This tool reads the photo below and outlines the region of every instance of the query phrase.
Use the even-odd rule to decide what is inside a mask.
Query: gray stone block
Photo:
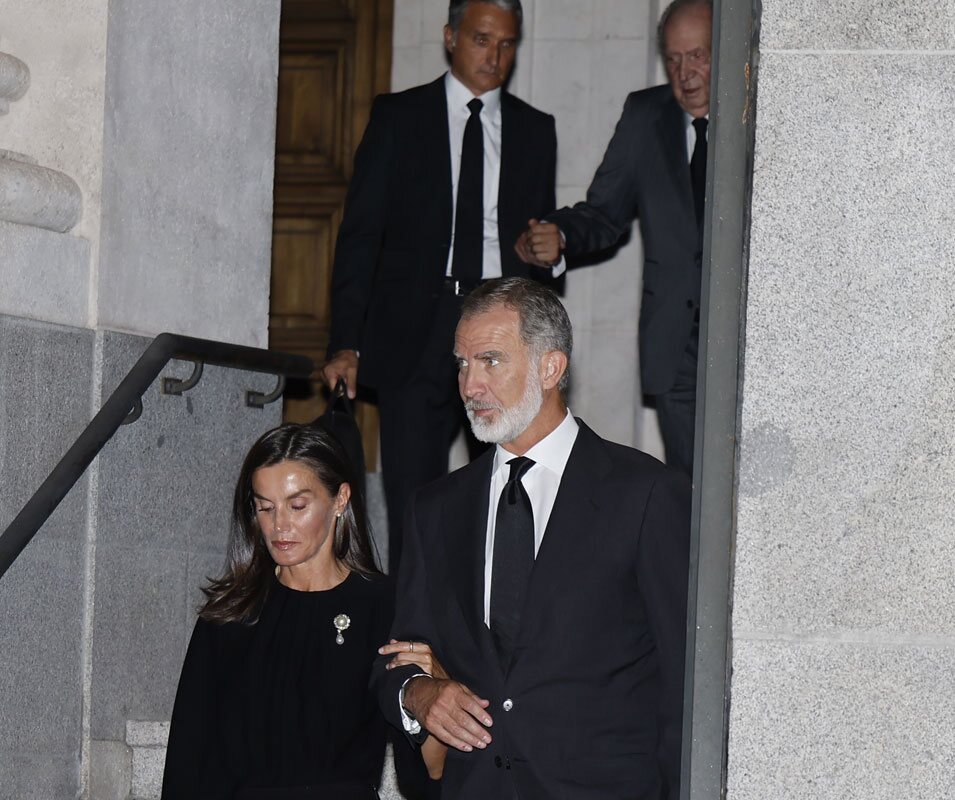
[[[955,440],[950,422],[955,414],[955,319],[951,312],[951,275],[955,260],[949,233],[955,226],[955,189],[948,177],[955,165],[950,146],[950,107],[955,99],[955,57],[880,55],[801,55],[770,53],[762,56],[746,323],[734,612],[734,628],[744,631],[818,631],[851,629],[949,636],[955,633],[955,541],[950,520],[955,516]]]
[[[90,245],[87,240],[74,235],[58,233],[29,226],[0,221],[0,251],[3,255],[3,269],[0,275],[0,314],[7,314],[66,325],[83,326],[87,324],[88,308]]]
[[[165,748],[168,740],[170,725],[168,721],[157,722],[153,721],[128,721],[126,725],[126,744],[135,747],[160,747]]]
[[[946,0],[925,0],[915,3],[904,0],[851,0],[847,2],[833,3],[822,0],[766,0],[762,5],[760,44],[762,48],[780,49],[923,50],[951,50],[955,39],[955,7]]]
[[[955,780],[955,743],[950,733],[955,727],[955,651],[949,647],[887,647],[834,643],[737,641],[734,646],[727,796],[729,800],[869,800],[938,800],[952,797]]]
[[[166,749],[155,747],[134,747],[132,758],[132,783],[131,796],[132,800],[159,800],[161,795],[163,774]]]
[[[92,740],[90,744],[90,762],[89,797],[93,800],[129,800],[132,776],[132,753],[129,747],[122,742]]]
[[[22,753],[0,753],[0,800],[46,800],[78,797],[80,793],[79,751],[66,752]]]
[[[81,739],[83,620],[83,543],[47,542],[36,539],[21,555],[0,583],[0,687],[0,785],[4,780],[7,754],[58,754],[79,752]]]
[[[93,355],[93,332],[0,316],[0,483],[5,489],[0,495],[0,522],[5,528],[32,495],[91,419],[90,389]],[[85,537],[85,478],[81,480],[40,533],[46,541],[62,539],[74,542]]]
[[[97,545],[92,730],[95,738],[122,740],[127,720],[169,720],[182,662],[201,596],[198,589],[211,576],[219,576],[224,563],[234,485],[243,457],[257,436],[280,421],[279,403],[260,410],[245,407],[245,389],[268,390],[274,386],[274,376],[206,366],[198,386],[179,397],[160,394],[161,376],[144,395],[142,418],[120,430],[100,456],[97,507]],[[103,335],[104,393],[115,387],[149,343],[140,337],[108,332]],[[192,364],[175,362],[162,374],[183,377],[190,373]]]
[[[190,628],[186,627],[186,554],[169,550],[114,546],[98,547],[96,570],[96,608],[94,617],[91,734],[94,739],[124,740],[127,720],[169,720]]]
[[[100,325],[119,329],[149,331],[168,330],[264,347],[267,339],[278,38],[280,0],[241,3],[131,0],[111,7],[106,65],[102,232],[98,304]]]
[[[262,410],[245,407],[245,389],[272,390],[274,376],[207,366],[198,385],[181,396],[161,394],[161,377],[143,394],[143,416],[135,425],[123,426],[101,455],[99,540],[119,543],[224,555],[234,484],[245,453],[259,435],[279,422],[281,411],[277,403]],[[104,393],[116,386],[149,344],[147,339],[106,331],[103,341]],[[187,377],[192,370],[189,362],[172,362],[162,376]]]
[[[85,477],[70,493],[0,581],[0,732],[0,798],[24,799],[75,796],[79,788],[79,758],[82,734],[82,671],[87,482]],[[5,528],[43,480],[90,418],[90,378],[93,333],[0,316],[0,486],[0,529]]]

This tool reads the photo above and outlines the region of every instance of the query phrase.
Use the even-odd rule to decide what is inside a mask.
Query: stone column
[[[952,146],[952,108],[955,101],[955,7],[950,2],[837,4],[812,0],[764,0],[759,62],[755,165],[742,399],[728,790],[730,800],[868,800],[951,797],[955,783],[955,419],[955,245],[955,150]]]

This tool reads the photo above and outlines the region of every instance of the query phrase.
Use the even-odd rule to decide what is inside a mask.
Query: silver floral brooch
[[[333,624],[337,632],[335,640],[337,645],[342,645],[344,642],[343,632],[349,628],[351,621],[349,616],[343,613],[336,615],[333,620]]]

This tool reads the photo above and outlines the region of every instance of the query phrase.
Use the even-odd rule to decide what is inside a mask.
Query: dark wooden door
[[[280,42],[269,341],[272,349],[309,355],[320,368],[324,360],[330,324],[330,282],[335,242],[352,167],[353,155],[366,124],[374,95],[390,90],[393,0],[283,0]],[[309,387],[293,387],[284,399],[286,421],[309,421],[320,414],[326,403],[317,371]],[[366,462],[371,470],[376,462],[378,424],[375,406],[359,401],[357,412],[365,443]]]

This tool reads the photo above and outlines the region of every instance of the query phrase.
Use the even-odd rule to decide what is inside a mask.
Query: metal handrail
[[[142,396],[171,359],[180,359],[255,372],[279,375],[279,389],[267,396],[252,392],[247,393],[247,404],[260,406],[283,387],[285,377],[308,378],[315,368],[309,357],[166,333],[156,337],[112,394],[0,537],[0,579],[107,443],[125,421],[138,419]]]

